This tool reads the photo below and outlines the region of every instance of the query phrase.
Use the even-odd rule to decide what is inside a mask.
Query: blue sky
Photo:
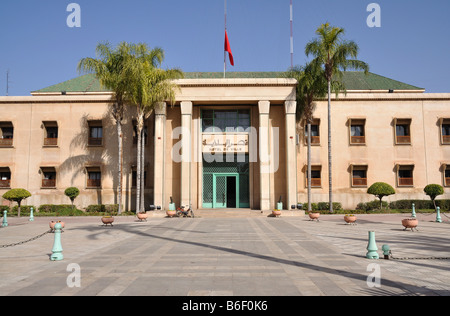
[[[164,49],[166,56],[163,67],[167,68],[178,67],[185,71],[223,71],[224,13],[224,0],[126,0],[1,0],[0,9],[0,96],[6,95],[6,73],[9,68],[10,75],[9,95],[27,95],[31,92],[78,76],[76,68],[78,61],[84,57],[95,57],[95,48],[98,42],[109,41],[114,45],[122,41],[147,43],[151,47],[159,46]],[[426,92],[450,92],[450,35],[450,1],[446,0],[338,0],[294,0],[294,64],[303,65],[307,60],[304,51],[305,44],[315,36],[315,31],[320,24],[327,22],[346,29],[345,39],[356,41],[360,48],[359,59],[368,63],[371,72],[421,87],[426,88]],[[227,71],[286,71],[290,66],[290,53],[289,0],[227,0],[227,22],[229,39],[235,62],[235,67],[228,65]],[[73,1],[81,6],[81,28],[69,28],[66,23],[67,15],[66,8]],[[373,1],[381,6],[381,28],[369,28],[365,22],[370,13],[365,9]]]

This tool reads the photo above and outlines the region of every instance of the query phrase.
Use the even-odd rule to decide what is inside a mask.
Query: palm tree
[[[308,211],[311,211],[311,125],[313,121],[313,115],[316,105],[315,100],[326,96],[327,92],[327,82],[320,64],[314,60],[304,66],[297,66],[292,68],[286,72],[285,77],[290,78],[295,78],[298,82],[296,90],[297,112],[297,122],[305,120],[307,127],[307,152],[308,150],[307,159],[308,199]],[[332,89],[337,93],[342,89],[342,85],[338,82],[332,81]]]
[[[331,83],[334,77],[337,81],[341,81],[343,75],[342,71],[349,69],[360,70],[364,70],[367,75],[369,67],[366,63],[355,59],[358,54],[358,45],[352,41],[346,41],[341,38],[344,34],[344,28],[332,27],[327,23],[321,25],[316,32],[318,38],[313,40],[306,45],[305,52],[307,56],[313,55],[315,62],[320,63],[324,68],[324,74],[327,81],[328,95],[328,162],[329,184],[329,210],[333,213],[333,208],[332,203],[333,199],[332,194],[332,171],[331,138]]]
[[[127,78],[132,78],[130,82],[129,91],[126,97],[130,104],[136,106],[137,112],[137,157],[136,214],[144,210],[144,205],[143,182],[142,182],[144,159],[143,151],[145,140],[143,133],[144,122],[151,114],[156,106],[160,103],[168,100],[173,104],[175,101],[176,92],[179,87],[171,80],[182,77],[182,72],[177,69],[164,70],[159,68],[164,58],[164,54],[163,50],[159,48],[151,49],[145,44],[137,44],[132,47],[134,57],[127,65],[125,71]]]
[[[118,142],[118,213],[122,213],[122,201],[123,145],[122,123],[124,116],[124,109],[125,105],[124,100],[127,92],[129,81],[124,75],[123,71],[126,63],[130,59],[131,55],[130,45],[122,41],[114,50],[109,43],[101,43],[96,46],[96,53],[99,59],[91,58],[83,58],[78,64],[78,72],[94,73],[96,77],[104,88],[109,89],[114,94],[111,113],[116,123]]]

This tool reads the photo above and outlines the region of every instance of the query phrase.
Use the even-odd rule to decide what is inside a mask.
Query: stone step
[[[195,217],[202,218],[233,218],[240,217],[244,218],[249,217],[272,217],[272,212],[270,211],[253,210],[245,209],[202,209],[200,210],[194,210]],[[281,217],[296,216],[305,216],[305,211],[301,210],[282,210]],[[146,212],[150,215],[148,216],[159,217],[166,217],[166,211],[158,210]]]

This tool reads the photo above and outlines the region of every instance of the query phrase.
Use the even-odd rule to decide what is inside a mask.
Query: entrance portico
[[[155,117],[154,183],[155,205],[167,209],[171,196],[176,205],[190,206],[196,209],[225,208],[245,208],[265,210],[273,209],[281,196],[285,210],[297,204],[296,195],[297,175],[296,171],[295,87],[296,81],[292,79],[267,78],[265,79],[214,79],[204,80],[182,79],[177,82],[181,89],[174,107],[165,106]],[[165,174],[163,182],[160,174]],[[161,142],[160,136],[166,142]]]

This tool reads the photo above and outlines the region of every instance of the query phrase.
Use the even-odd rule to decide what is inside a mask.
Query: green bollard
[[[369,231],[369,242],[367,247],[368,253],[367,251],[366,258],[369,259],[379,259],[378,249],[375,240],[375,232],[371,231]]]
[[[415,205],[416,204],[412,203],[412,215],[410,215],[414,218],[416,218]]]
[[[30,216],[29,220],[30,222],[34,221],[33,208],[32,206],[30,209]]]
[[[7,212],[6,210],[2,213],[4,213],[3,218],[2,227],[6,227],[8,226],[7,217]]]
[[[440,208],[439,205],[436,209],[436,214],[437,212],[436,218],[436,222],[437,222],[441,223],[442,221],[440,214]]]
[[[63,255],[62,253],[63,249],[61,243],[61,230],[62,226],[60,223],[56,223],[54,227],[55,230],[54,235],[54,246],[53,244],[52,254],[50,258],[51,261],[56,261],[63,260]]]
[[[390,249],[389,245],[386,244],[382,246],[383,253],[384,257],[384,259],[389,260],[390,250]]]

